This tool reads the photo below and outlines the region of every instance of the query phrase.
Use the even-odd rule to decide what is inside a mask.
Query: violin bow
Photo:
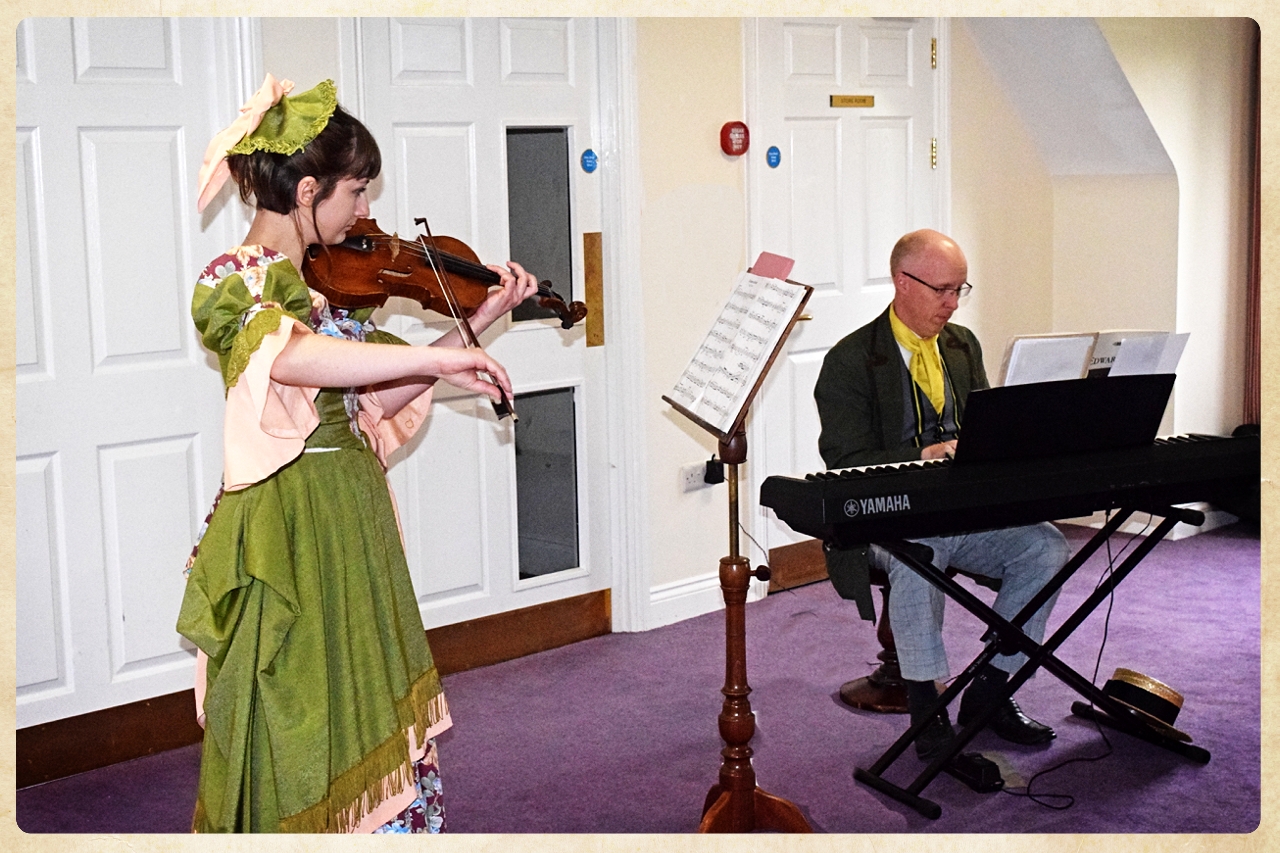
[[[442,257],[426,218],[415,218],[413,222],[423,228],[424,234],[418,237],[423,246],[427,261],[440,285],[451,315],[466,347],[482,348],[464,313],[463,313],[451,286],[448,272],[443,263],[437,263],[437,259]],[[513,403],[499,384],[485,371],[477,371],[482,378],[499,388],[500,401],[491,401],[496,415],[499,419],[509,416],[513,424],[519,421]]]

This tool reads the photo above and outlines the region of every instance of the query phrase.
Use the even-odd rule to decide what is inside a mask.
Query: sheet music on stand
[[[710,330],[671,392],[661,398],[688,417],[723,440],[731,436],[754,397],[763,379],[813,290],[811,286],[746,271],[741,274]]]

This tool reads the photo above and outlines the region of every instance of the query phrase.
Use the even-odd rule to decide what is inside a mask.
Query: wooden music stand
[[[809,833],[813,829],[795,804],[758,788],[751,758],[753,751],[749,745],[756,727],[748,696],[751,691],[746,678],[745,605],[751,577],[768,580],[768,569],[751,570],[748,559],[739,553],[738,466],[746,460],[745,416],[768,371],[799,316],[813,289],[806,285],[796,285],[805,289],[798,303],[783,319],[785,327],[771,348],[745,374],[737,377],[746,391],[728,429],[722,429],[665,394],[662,399],[719,439],[719,458],[725,463],[729,494],[729,555],[719,561],[719,577],[725,604],[726,648],[726,670],[722,709],[717,722],[724,743],[718,782],[711,787],[705,799],[698,832],[726,832],[739,833],[760,830]]]

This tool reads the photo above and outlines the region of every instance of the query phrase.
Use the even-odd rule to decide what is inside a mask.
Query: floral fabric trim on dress
[[[427,743],[426,753],[415,765],[414,769],[417,780],[417,795],[414,801],[393,819],[374,830],[374,834],[442,833],[446,831],[445,817],[438,763],[438,756],[435,738],[430,738]]]

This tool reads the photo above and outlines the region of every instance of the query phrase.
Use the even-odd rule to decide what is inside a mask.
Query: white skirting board
[[[724,600],[719,581],[719,573],[717,571],[654,587],[650,591],[650,606],[646,629],[653,629],[719,610],[724,609]],[[768,583],[753,579],[748,590],[748,603],[762,599],[767,595]]]

